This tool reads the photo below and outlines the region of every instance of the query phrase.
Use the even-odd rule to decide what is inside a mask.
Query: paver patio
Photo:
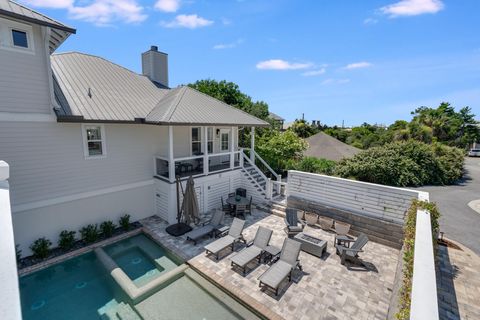
[[[146,230],[162,243],[182,256],[190,265],[203,273],[239,297],[262,311],[269,311],[271,317],[291,319],[385,319],[388,312],[399,254],[398,250],[370,241],[359,256],[367,263],[368,269],[350,265],[344,266],[340,264],[340,258],[336,255],[333,245],[334,235],[317,228],[307,226],[304,232],[328,241],[327,253],[320,258],[301,252],[300,256],[303,272],[299,270],[295,273],[293,282],[284,286],[277,298],[271,293],[260,290],[257,278],[269,268],[267,264],[251,265],[253,269],[244,276],[230,268],[230,257],[234,254],[227,250],[218,262],[212,257],[204,255],[203,246],[214,240],[207,238],[194,246],[192,242],[186,241],[184,237],[175,238],[165,233],[166,223],[155,216],[142,221]],[[259,225],[273,230],[271,244],[281,247],[286,234],[283,230],[285,226],[283,218],[255,210],[253,215],[247,217],[247,226],[244,232],[246,240],[252,240]],[[230,224],[230,217],[226,223]]]

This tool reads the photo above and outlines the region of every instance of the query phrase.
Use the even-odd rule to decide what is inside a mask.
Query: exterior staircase
[[[243,168],[242,171],[246,177],[251,183],[256,190],[258,192],[264,197],[266,197],[266,185],[267,181],[265,180],[265,176],[261,172],[258,167],[254,166],[249,163],[245,163]]]

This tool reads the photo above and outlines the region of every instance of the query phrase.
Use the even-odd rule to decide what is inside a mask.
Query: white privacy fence
[[[381,220],[403,224],[405,214],[411,204],[412,199],[418,198],[418,191],[380,185],[328,176],[292,170],[288,172],[288,196],[292,196],[304,199],[308,201],[317,202],[329,206],[341,209],[364,216],[381,219]]]

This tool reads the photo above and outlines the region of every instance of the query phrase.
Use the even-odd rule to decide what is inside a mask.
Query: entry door
[[[227,152],[229,152],[230,144],[230,130],[226,129],[221,129],[220,132],[220,153]]]

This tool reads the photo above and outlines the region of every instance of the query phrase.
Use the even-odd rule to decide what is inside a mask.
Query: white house
[[[0,0],[0,159],[10,164],[10,189],[15,241],[27,255],[28,247],[35,239],[44,236],[55,242],[61,229],[76,230],[87,224],[116,219],[127,212],[136,220],[155,214],[172,223],[176,215],[175,177],[194,175],[201,211],[205,212],[220,205],[220,197],[242,186],[259,203],[272,195],[272,185],[267,178],[251,161],[257,156],[252,152],[248,158],[238,146],[238,132],[244,128],[248,130],[269,125],[263,121],[188,87],[168,88],[168,55],[159,51],[155,46],[142,54],[142,74],[138,74],[100,57],[76,52],[55,54],[54,51],[76,30],[61,23],[11,1]]]

